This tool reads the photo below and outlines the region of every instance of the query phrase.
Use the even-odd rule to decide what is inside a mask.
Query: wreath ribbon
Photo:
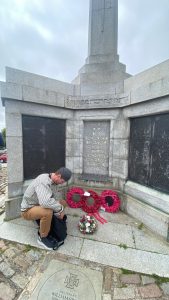
[[[102,224],[107,223],[107,220],[102,217],[99,213],[100,212],[95,212],[97,213],[88,213],[88,215],[93,216]]]

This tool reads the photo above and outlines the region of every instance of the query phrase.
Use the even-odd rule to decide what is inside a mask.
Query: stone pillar
[[[88,49],[88,53],[89,57],[93,55],[104,55],[108,56],[113,55],[117,55],[117,51],[118,29],[118,0],[90,0],[89,23],[89,34]]]
[[[113,120],[111,128],[110,143],[110,147],[112,155],[111,163],[110,168],[110,176],[118,178],[119,182],[118,186],[119,190],[123,191],[124,187],[128,174],[128,152],[129,144],[130,124],[129,119],[124,119],[122,114],[121,117],[115,120]]]
[[[90,0],[89,19],[89,27],[88,50],[88,56],[85,61],[85,65],[79,70],[79,75],[71,82],[80,86],[79,90],[81,95],[95,95],[114,94],[118,94],[123,93],[124,89],[124,79],[128,78],[130,75],[126,73],[126,66],[119,62],[118,47],[118,0]]]

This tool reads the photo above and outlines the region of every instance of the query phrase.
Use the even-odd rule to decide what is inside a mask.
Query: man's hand
[[[59,215],[57,215],[58,220],[59,219],[63,219],[64,215],[65,215],[64,212],[60,212],[62,213]]]
[[[64,200],[60,200],[59,202],[64,208],[68,206],[67,202]]]

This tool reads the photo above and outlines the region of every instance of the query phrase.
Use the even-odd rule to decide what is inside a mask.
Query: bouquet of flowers
[[[80,219],[79,223],[78,224],[79,230],[84,234],[91,234],[95,231],[97,227],[97,223],[94,217],[89,215],[83,215]]]

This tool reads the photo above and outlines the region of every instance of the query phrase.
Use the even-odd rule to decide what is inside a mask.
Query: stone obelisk
[[[80,85],[80,91],[81,95],[115,94],[123,92],[123,87],[124,79],[128,78],[130,75],[126,73],[126,66],[119,62],[118,47],[118,0],[90,0],[89,17],[89,25],[88,48],[88,56],[86,60],[85,64],[79,71],[78,76],[74,79],[73,83]]]
[[[107,62],[108,56],[113,56],[117,55],[118,28],[118,0],[93,0],[90,1],[89,24],[89,30],[88,49],[88,53],[89,57],[97,55],[105,56],[105,59]]]

